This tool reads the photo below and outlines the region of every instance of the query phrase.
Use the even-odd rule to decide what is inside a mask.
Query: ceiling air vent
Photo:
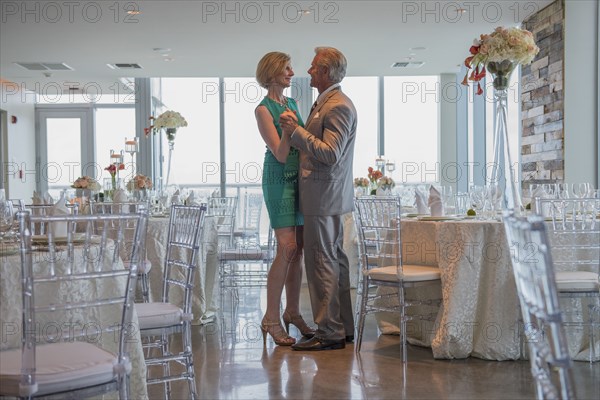
[[[74,69],[64,63],[50,62],[17,62],[16,64],[30,71],[69,71]]]
[[[142,69],[142,68],[139,64],[135,63],[116,63],[114,64],[106,64],[112,69],[126,70],[137,69]]]
[[[410,62],[411,61],[408,61],[404,62],[396,62],[391,65],[392,68],[419,68],[423,66],[425,62],[420,61]]]

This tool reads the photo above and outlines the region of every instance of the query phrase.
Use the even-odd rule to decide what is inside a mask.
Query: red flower
[[[104,169],[107,170],[111,176],[115,176],[117,172],[117,168],[116,164],[110,164],[109,166]],[[118,169],[120,170],[124,170],[125,168],[124,164],[117,164],[119,165]]]

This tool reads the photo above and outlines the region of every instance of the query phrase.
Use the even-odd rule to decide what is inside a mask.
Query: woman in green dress
[[[302,277],[303,217],[299,211],[298,198],[298,186],[299,154],[297,149],[291,148],[288,137],[282,136],[279,121],[280,115],[285,112],[295,112],[302,125],[295,100],[283,95],[284,89],[290,86],[294,74],[290,61],[290,56],[280,52],[269,52],[259,61],[256,72],[256,78],[259,84],[267,90],[267,95],[255,109],[255,114],[259,131],[267,147],[265,154],[262,181],[263,196],[277,243],[277,251],[269,272],[267,282],[267,308],[261,324],[264,344],[269,333],[277,345],[289,346],[295,343],[295,338],[289,336],[289,324],[295,325],[305,337],[312,337],[315,331],[307,325],[300,314],[299,301]],[[285,285],[286,292],[286,306],[283,316],[280,315],[281,296]],[[282,316],[286,331],[281,325]]]

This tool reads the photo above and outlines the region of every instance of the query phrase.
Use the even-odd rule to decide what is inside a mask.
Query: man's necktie
[[[317,105],[317,101],[315,101],[312,106],[310,110],[309,115],[312,114]]]

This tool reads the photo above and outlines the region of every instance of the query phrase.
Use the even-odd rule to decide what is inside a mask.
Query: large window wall
[[[202,184],[211,184],[218,185],[220,181],[220,125],[219,78],[163,78],[155,81],[160,82],[160,88],[162,107],[158,108],[158,112],[173,110],[178,112],[188,121],[188,126],[178,129],[172,154],[170,182],[182,186],[188,186]],[[162,157],[159,161],[162,165],[162,175],[166,180],[168,157],[168,142],[163,131],[157,133],[160,147],[162,151]]]
[[[256,126],[254,110],[267,91],[258,86],[254,78],[163,78],[151,80],[153,104],[151,114],[157,115],[166,110],[177,110],[187,119],[188,126],[178,130],[172,155],[170,183],[185,187],[230,187],[259,186],[262,178],[262,164],[266,148]],[[375,165],[375,159],[380,156],[397,166],[394,172],[387,171],[396,181],[409,183],[434,182],[438,180],[440,145],[440,78],[436,76],[416,77],[347,77],[342,83],[342,89],[353,101],[358,111],[358,123],[353,172],[356,177],[367,175],[367,168]],[[119,150],[124,147],[124,140],[137,133],[143,149],[136,160],[151,159],[155,166],[152,170],[156,185],[160,188],[166,177],[169,154],[166,136],[162,131],[145,139],[142,126],[134,127],[134,105],[140,105],[139,100],[133,104],[99,104],[95,106],[94,149],[94,162],[101,166],[108,165],[109,149]],[[457,130],[468,131],[469,162],[475,152],[482,151],[472,145],[474,136],[480,135],[472,122],[477,116],[472,106],[474,99],[470,96],[465,112],[468,116],[466,126]],[[514,81],[509,99],[513,101],[510,132],[514,132],[513,153],[518,154],[518,81]],[[486,141],[485,148],[490,149],[492,145],[493,99],[485,99]],[[311,104],[318,94],[313,90],[309,99],[302,99],[303,103]],[[308,78],[301,78],[295,83],[308,88]],[[152,143],[151,148],[143,145]]]
[[[228,186],[259,185],[261,181],[262,165],[266,147],[257,129],[253,111],[267,92],[258,86],[254,78],[226,78],[222,80],[221,97],[223,116],[219,112],[219,91],[216,87],[218,79],[164,78],[160,82],[162,110],[171,109],[178,111],[188,119],[189,126],[180,130],[176,140],[171,179],[181,185],[194,186],[219,183],[220,132],[222,131],[224,147],[224,177]],[[342,83],[342,89],[353,101],[358,113],[358,121],[354,160],[354,176],[366,176],[368,166],[375,166],[374,161],[380,155],[398,165],[406,164],[435,169],[438,158],[439,99],[435,94],[440,80],[436,77],[386,77],[384,81],[385,95],[382,102],[380,95],[380,77],[347,77]],[[380,106],[383,102],[385,112],[385,150],[380,154],[381,142]],[[408,176],[407,181],[414,182],[422,180],[419,173]],[[196,118],[203,123],[202,133],[197,132]],[[317,94],[314,90],[309,104],[316,98]],[[393,177],[401,181],[400,171]],[[193,93],[203,93],[199,97]]]
[[[435,76],[424,76],[420,77],[384,77],[384,107],[385,158],[396,165],[396,180],[402,182],[413,183],[434,182],[439,180],[439,111],[440,101],[439,78]]]

